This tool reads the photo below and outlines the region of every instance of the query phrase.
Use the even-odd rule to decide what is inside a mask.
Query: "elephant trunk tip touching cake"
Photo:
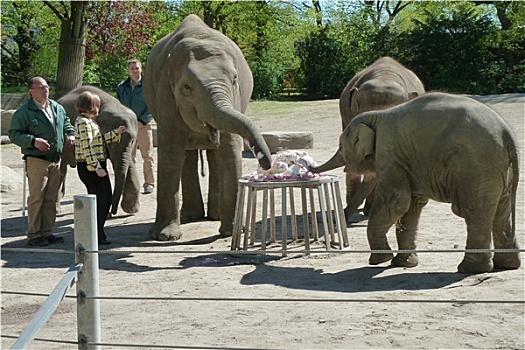
[[[364,112],[353,119],[341,135],[339,149],[327,163],[309,169],[313,172],[327,171],[345,165],[345,171],[358,175],[373,172],[377,175],[377,193],[371,208],[367,231],[368,242],[372,250],[390,250],[386,235],[391,225],[396,225],[396,236],[399,250],[415,250],[418,225],[421,212],[430,199],[451,204],[453,213],[465,220],[467,227],[466,249],[490,249],[492,244],[495,249],[511,250],[503,252],[466,252],[463,260],[458,267],[458,271],[468,273],[490,272],[494,269],[516,269],[520,267],[521,261],[516,233],[516,196],[519,177],[518,146],[512,131],[506,122],[491,108],[468,97],[439,93],[429,93],[402,104],[380,111]],[[412,267],[418,265],[417,253],[378,253],[372,252],[368,263],[376,265],[390,260],[393,266]]]

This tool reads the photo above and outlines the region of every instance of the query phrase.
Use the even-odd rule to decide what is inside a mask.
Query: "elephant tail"
[[[517,191],[519,180],[519,152],[517,148],[516,141],[515,143],[512,137],[511,140],[514,142],[509,142],[508,150],[509,154],[512,171],[511,197],[511,222],[512,226],[511,230],[512,232],[512,236],[515,237],[516,231],[516,205]]]
[[[201,164],[201,176],[204,177],[206,176],[204,168],[203,149],[199,149],[199,156]]]

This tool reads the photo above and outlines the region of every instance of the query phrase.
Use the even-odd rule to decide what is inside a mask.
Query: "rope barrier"
[[[187,349],[210,350],[287,350],[280,348],[252,348],[254,347],[246,348],[242,347],[204,346],[196,346],[174,345],[164,345],[142,344],[119,343],[95,342],[89,342],[67,341],[57,340],[42,338],[34,338],[34,340],[38,341],[63,344],[82,345],[113,347],[133,348],[148,349]],[[15,339],[19,336],[6,335],[1,334],[0,337],[8,339]]]
[[[210,255],[211,254],[237,256],[282,255],[283,251],[289,254],[359,254],[382,253],[488,253],[525,252],[525,249],[434,249],[412,250],[352,250],[348,249],[340,250],[295,250],[291,249],[285,250],[214,250],[192,250],[160,249],[156,248],[136,250],[120,250],[116,249],[98,250],[88,250],[80,248],[76,250],[37,248],[17,248],[1,247],[1,252],[22,252],[62,254],[83,254],[87,253],[96,254],[179,254],[187,255],[202,254]],[[122,297],[100,296],[81,296],[87,300],[158,301],[164,302],[169,301],[225,302],[277,302],[284,303],[288,302],[325,303],[403,303],[468,304],[525,304],[525,300],[463,299],[376,299],[354,298],[273,298],[221,297],[193,297],[189,296],[179,297],[151,297],[129,296]],[[40,338],[33,338],[37,341],[61,344],[123,348],[175,349],[228,350],[260,350],[255,348],[204,346],[166,345],[109,343],[81,341],[70,341]],[[49,294],[42,293],[7,291],[0,291],[0,294],[48,297]],[[1,335],[0,337],[4,338],[17,339],[19,336]],[[78,295],[65,295],[64,298],[79,299]],[[284,350],[282,349],[274,349],[264,348],[268,350]]]
[[[70,341],[54,339],[38,338],[34,338],[33,340],[39,341],[52,343],[63,344],[78,345],[78,341]],[[12,339],[16,339],[20,336],[7,335],[1,334],[3,335],[0,335],[1,338]]]
[[[468,299],[376,299],[354,298],[270,298],[216,297],[146,297],[134,296],[120,297],[98,296],[84,296],[83,299],[100,300],[127,300],[156,301],[207,301],[230,302],[294,302],[345,303],[365,303],[367,302],[376,303],[448,303],[467,304],[471,303],[502,304],[525,304],[525,300],[477,299],[478,300]],[[47,294],[37,293],[6,291],[1,291],[1,294],[14,295],[39,296],[47,297]],[[66,298],[77,299],[77,296],[66,296]]]
[[[489,253],[525,252],[525,249],[439,249],[407,250],[341,250],[332,250],[328,251],[324,250],[258,250],[245,251],[225,250],[119,250],[115,249],[99,250],[86,250],[76,251],[60,249],[30,248],[20,248],[2,247],[1,252],[27,252],[71,254],[82,253],[115,254],[206,254],[217,254],[240,255],[262,255],[281,254],[284,252],[302,254],[350,254],[355,253],[359,254],[382,253]]]

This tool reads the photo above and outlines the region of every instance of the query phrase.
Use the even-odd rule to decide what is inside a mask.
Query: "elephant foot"
[[[121,207],[124,212],[128,214],[134,214],[138,213],[140,206],[138,203],[134,204],[126,204],[123,202],[122,201]]]
[[[180,220],[181,224],[185,224],[193,222],[197,222],[205,220],[205,219],[204,215],[200,216],[186,216],[181,214]]]
[[[363,209],[363,215],[367,217],[371,216],[370,215],[371,208],[373,203],[372,202],[367,200],[365,205]]]
[[[185,210],[183,207],[180,212],[180,220],[181,224],[184,224],[194,222],[202,221],[205,219],[205,215],[204,210],[199,210],[195,211]]]
[[[352,226],[350,225],[353,224],[361,222],[367,219],[367,218],[359,213],[359,211],[353,212],[354,213],[349,213],[345,207],[344,212],[345,217],[346,221],[346,225],[348,226]]]
[[[151,239],[159,241],[174,241],[178,240],[182,237],[182,233],[180,229],[180,225],[174,223],[166,226],[161,230],[158,229],[158,225],[155,225],[150,229],[149,236]]]
[[[232,232],[231,231],[227,231],[225,232],[220,232],[219,235],[221,238],[225,238],[230,237],[232,236]]]
[[[521,258],[519,252],[514,253],[495,253],[493,259],[494,269],[503,270],[509,270],[518,269],[521,265]]]
[[[391,264],[393,266],[410,268],[415,267],[418,265],[419,261],[418,257],[416,253],[399,253],[392,259]]]
[[[219,233],[220,237],[231,237],[233,233],[233,225],[232,223],[226,224],[222,223],[219,229]]]
[[[372,265],[376,265],[392,260],[392,258],[395,256],[391,253],[372,253],[369,258],[369,264]]]
[[[463,260],[458,266],[458,272],[465,273],[469,273],[474,274],[491,272],[493,269],[493,263],[490,257],[487,259],[480,260],[480,257],[476,260],[469,256],[465,256]],[[479,256],[482,253],[478,253]]]

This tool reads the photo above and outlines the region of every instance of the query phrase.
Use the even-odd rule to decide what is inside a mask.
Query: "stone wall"
[[[18,108],[23,104],[29,99],[29,94],[27,93],[2,93],[1,96],[1,109],[4,110],[8,110],[12,109],[16,110]]]

